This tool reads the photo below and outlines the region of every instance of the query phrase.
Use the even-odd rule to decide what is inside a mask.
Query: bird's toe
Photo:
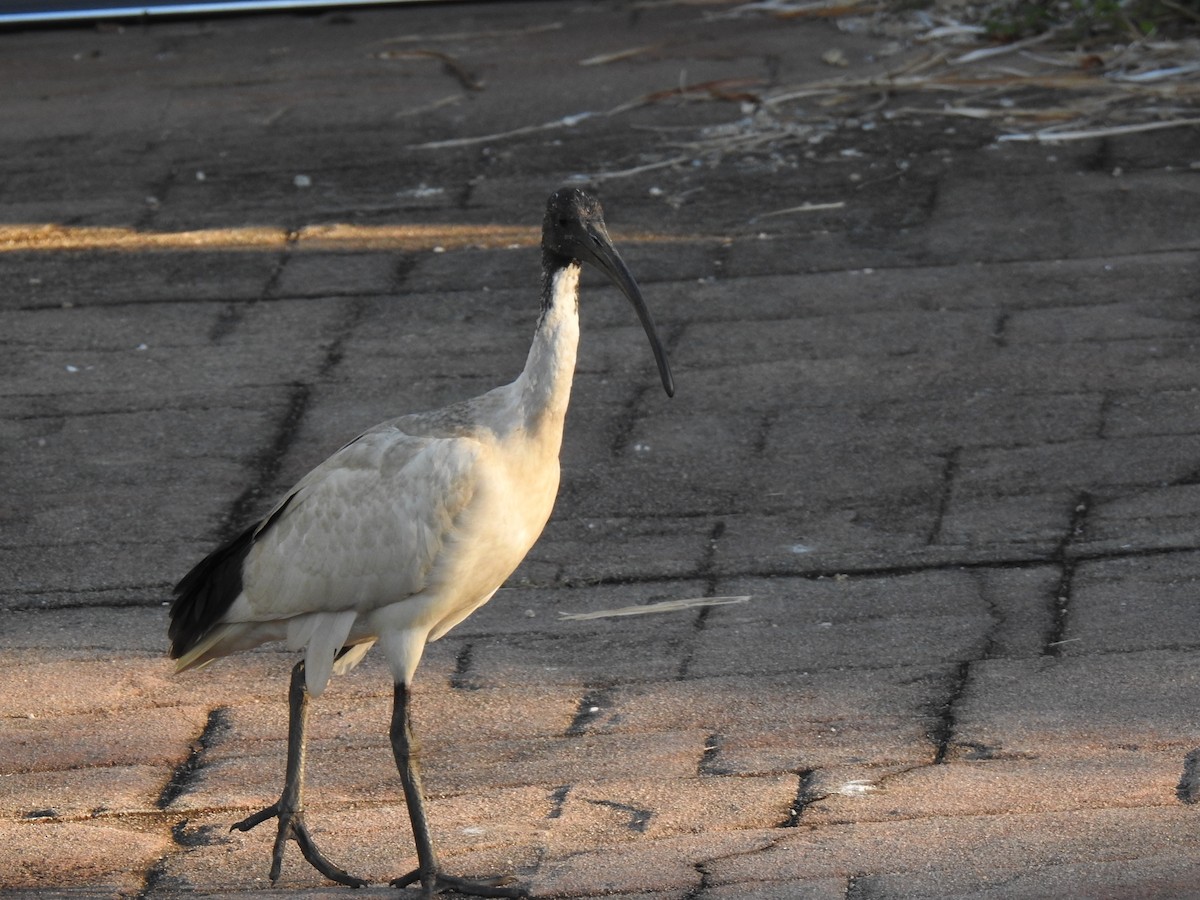
[[[271,818],[278,818],[278,829],[273,848],[269,880],[274,885],[281,873],[285,847],[289,838],[296,842],[306,860],[326,878],[337,883],[356,888],[368,885],[368,881],[351,875],[324,856],[317,847],[308,830],[302,810],[285,809],[278,802],[232,825],[230,830],[246,832]]]

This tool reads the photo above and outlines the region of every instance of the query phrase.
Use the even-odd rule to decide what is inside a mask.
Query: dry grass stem
[[[1074,141],[1108,137],[1180,127],[1200,125],[1200,118],[1192,118],[1155,122],[1149,122],[1120,126],[1102,127],[1072,131],[1048,129],[1037,132],[1003,134],[998,137],[998,141],[1033,141],[1046,143]]]
[[[746,603],[750,600],[750,596],[735,596],[679,599],[641,605],[581,613],[560,613],[561,620],[580,621],[607,618],[675,612],[694,608]]]

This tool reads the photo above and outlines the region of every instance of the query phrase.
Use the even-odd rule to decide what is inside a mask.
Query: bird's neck
[[[527,429],[531,432],[539,432],[546,428],[556,429],[560,436],[568,404],[576,361],[579,332],[578,293],[580,266],[576,261],[549,271],[543,289],[542,310],[525,367],[519,379],[520,399]]]

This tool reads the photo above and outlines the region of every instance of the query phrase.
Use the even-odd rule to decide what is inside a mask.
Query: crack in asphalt
[[[1059,656],[1067,633],[1074,575],[1081,558],[1071,553],[1071,544],[1085,533],[1087,517],[1092,505],[1091,495],[1085,491],[1076,495],[1069,524],[1053,556],[1053,561],[1060,567],[1060,578],[1051,598],[1052,625],[1043,645],[1043,656]]]
[[[195,785],[205,764],[208,752],[231,731],[230,708],[222,706],[211,709],[205,724],[192,746],[188,757],[177,766],[155,802],[156,807],[161,810],[167,809],[172,803]]]

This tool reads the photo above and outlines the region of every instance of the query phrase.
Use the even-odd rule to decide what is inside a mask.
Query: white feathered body
[[[559,484],[559,455],[578,342],[578,263],[556,272],[525,368],[516,381],[474,399],[434,412],[401,417],[371,428],[306,475],[261,524],[242,568],[242,589],[218,624],[179,660],[180,670],[271,640],[286,640],[291,648],[305,650],[306,683],[313,696],[322,693],[342,647],[350,648],[337,662],[338,672],[355,665],[377,639],[398,682],[410,683],[426,642],[438,638],[488,600],[521,562],[539,536],[551,512]]]

